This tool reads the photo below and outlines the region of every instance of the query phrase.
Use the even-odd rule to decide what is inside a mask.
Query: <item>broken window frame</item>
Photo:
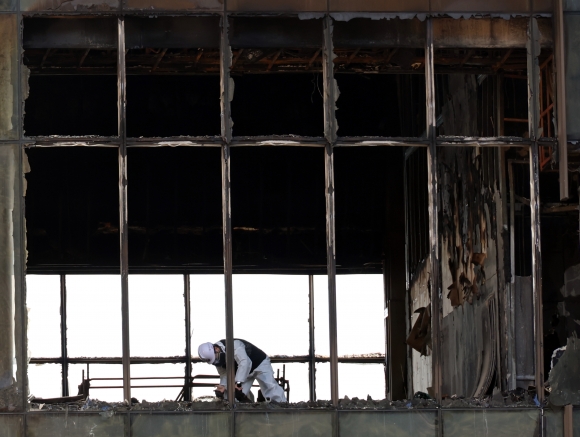
[[[432,282],[439,298],[432,301],[432,314],[440,314],[441,287],[439,273],[439,251],[437,235],[438,224],[437,175],[437,146],[495,147],[499,152],[503,147],[516,146],[528,148],[530,157],[532,222],[534,245],[534,284],[536,363],[542,361],[541,344],[541,271],[538,174],[539,170],[538,147],[540,141],[536,137],[539,105],[537,99],[533,97],[530,107],[530,141],[507,141],[491,138],[473,138],[451,141],[437,139],[435,135],[433,51],[433,17],[427,17],[426,74],[427,138],[405,141],[387,138],[370,141],[339,141],[336,134],[335,102],[337,97],[332,62],[332,18],[328,14],[324,18],[324,34],[323,57],[325,138],[314,142],[269,139],[235,141],[232,137],[230,111],[230,79],[231,50],[228,40],[227,26],[221,28],[221,103],[222,113],[221,138],[201,141],[195,138],[179,139],[179,145],[220,147],[222,152],[222,201],[224,241],[224,269],[226,304],[226,338],[229,360],[233,359],[232,262],[229,165],[230,147],[279,145],[315,147],[325,147],[327,225],[327,253],[331,348],[331,392],[333,405],[338,405],[338,358],[336,346],[336,277],[334,208],[333,147],[388,146],[427,147],[428,153],[430,255],[434,272]],[[36,139],[25,138],[20,125],[18,143],[22,148],[34,144],[54,147],[76,145],[96,147],[108,146],[118,148],[120,180],[119,189],[119,205],[121,221],[120,260],[122,290],[123,334],[123,381],[125,398],[130,399],[130,363],[128,331],[128,261],[126,152],[128,147],[154,145],[172,146],[176,141],[159,142],[146,139],[132,143],[126,136],[125,62],[124,18],[118,17],[118,78],[119,138],[75,139],[66,138]],[[441,358],[438,344],[440,317],[433,317],[434,354],[433,381],[437,400],[441,400]],[[533,92],[538,90],[537,75],[531,74],[538,66],[534,45],[530,43],[528,81]],[[17,296],[24,290],[24,250],[19,250],[18,263],[15,267]],[[20,227],[17,239],[23,248],[25,235],[22,213],[17,223]],[[533,13],[529,13],[530,29],[528,39],[533,40],[535,29]],[[556,53],[558,65],[563,66],[563,57],[558,55],[563,42],[560,38]],[[228,374],[230,396],[233,396],[233,367]],[[24,314],[26,304],[17,301],[18,312]],[[535,375],[540,384],[539,395],[543,396],[541,375]],[[22,121],[23,105],[20,98],[18,112]],[[563,108],[564,98],[558,98],[558,108]],[[562,123],[557,127],[562,139]],[[22,97],[22,85],[18,84],[19,94]],[[22,54],[22,43],[17,52]],[[561,0],[557,1],[561,13]],[[22,65],[18,70],[22,78]],[[23,13],[18,11],[19,21]],[[228,13],[223,12],[222,21]],[[23,346],[27,340],[22,336]],[[563,111],[558,112],[561,120]],[[536,364],[536,369],[544,368]]]

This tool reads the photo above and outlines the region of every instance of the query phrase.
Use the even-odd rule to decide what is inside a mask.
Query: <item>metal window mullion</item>
[[[325,151],[325,170],[326,192],[326,222],[327,244],[327,259],[328,293],[329,327],[330,363],[331,391],[331,399],[334,406],[338,406],[338,362],[337,339],[337,310],[336,287],[336,257],[335,234],[335,216],[334,193],[334,177],[333,148],[331,144],[327,144]]]
[[[184,274],[184,295],[185,317],[185,358],[186,362],[185,371],[185,380],[186,384],[184,391],[184,401],[192,401],[192,387],[188,385],[191,381],[192,371],[191,338],[191,310],[190,299],[191,295],[190,288],[190,274]]]
[[[232,273],[233,271],[232,254],[231,194],[230,177],[230,145],[232,138],[231,106],[230,69],[232,58],[231,48],[229,44],[228,29],[228,18],[225,14],[222,19],[220,49],[220,91],[222,147],[221,152],[222,188],[223,249],[225,293],[226,363],[234,363],[233,299]],[[231,365],[227,367],[227,392],[230,405],[234,406],[235,374],[235,367]]]
[[[392,366],[392,353],[391,349],[392,339],[392,318],[390,308],[391,294],[391,277],[392,273],[391,264],[392,255],[389,254],[383,262],[383,279],[384,315],[383,319],[384,323],[384,336],[385,358],[383,364],[384,364],[385,382],[385,399],[392,400],[392,375],[393,371]]]
[[[539,131],[539,76],[540,72],[539,63],[540,46],[539,41],[540,34],[536,18],[532,16],[529,21],[528,32],[527,56],[528,72],[528,100],[529,122],[529,136],[532,141],[529,151],[530,191],[530,210],[532,245],[532,285],[534,308],[534,337],[535,341],[534,356],[536,390],[539,402],[543,402],[544,394],[543,324],[542,283],[541,236],[540,218],[539,175],[540,171],[539,162],[539,147],[538,143]]]
[[[310,401],[316,401],[316,371],[315,348],[315,333],[314,304],[314,275],[308,275],[309,285],[309,381]]]
[[[334,77],[334,65],[333,61],[334,55],[332,38],[333,32],[333,26],[331,16],[325,16],[323,24],[323,65],[324,87],[324,133],[327,142],[325,146],[325,186],[326,208],[327,262],[328,285],[329,335],[330,357],[330,376],[331,400],[334,406],[338,406],[338,366],[337,333],[336,284],[336,263],[335,230],[334,178],[334,168],[333,151],[337,138],[337,123],[335,114],[337,94],[337,86]]]
[[[440,310],[440,291],[441,287],[440,280],[440,264],[438,238],[438,229],[437,156],[436,131],[434,74],[433,18],[427,18],[427,36],[425,50],[426,99],[426,111],[427,117],[426,129],[430,144],[428,148],[428,182],[429,204],[429,231],[431,270],[431,318],[432,340],[432,385],[437,402],[441,402],[442,373],[441,364]]]
[[[118,152],[119,176],[119,218],[120,252],[121,296],[122,326],[122,355],[123,377],[123,392],[125,401],[131,402],[130,362],[129,301],[128,276],[128,219],[127,196],[127,164],[126,131],[126,82],[125,59],[125,34],[124,17],[118,17],[118,43],[117,54],[118,58],[117,73],[118,103],[118,133],[120,141]]]
[[[67,304],[66,281],[66,275],[62,274],[60,276],[60,305],[61,327],[60,333],[61,337],[62,383],[62,396],[69,396],[68,381],[68,363],[67,340]]]

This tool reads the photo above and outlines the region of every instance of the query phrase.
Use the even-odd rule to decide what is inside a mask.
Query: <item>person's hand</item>
[[[235,399],[239,401],[240,402],[249,402],[249,401],[248,397],[244,394],[241,388],[236,387],[235,395]]]
[[[221,398],[223,399],[225,391],[225,387],[222,385],[217,385],[214,391],[216,397]]]

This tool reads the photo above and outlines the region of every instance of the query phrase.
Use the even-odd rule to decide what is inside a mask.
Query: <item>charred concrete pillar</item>
[[[18,14],[0,14],[0,410],[14,411],[24,408],[27,400],[26,367],[27,362],[26,329],[26,317],[24,275],[25,254],[24,245],[24,212],[23,208],[24,182],[22,175],[26,157],[18,144],[22,135],[21,122],[21,78],[20,51],[20,31]]]

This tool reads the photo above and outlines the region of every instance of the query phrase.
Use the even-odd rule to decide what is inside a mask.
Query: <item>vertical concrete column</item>
[[[0,409],[17,410],[25,409],[27,401],[27,354],[26,323],[27,319],[24,272],[25,265],[24,210],[23,198],[25,185],[23,172],[27,169],[26,156],[19,145],[22,135],[22,108],[21,97],[22,93],[20,56],[21,50],[20,14],[7,4],[4,12],[0,12]]]

